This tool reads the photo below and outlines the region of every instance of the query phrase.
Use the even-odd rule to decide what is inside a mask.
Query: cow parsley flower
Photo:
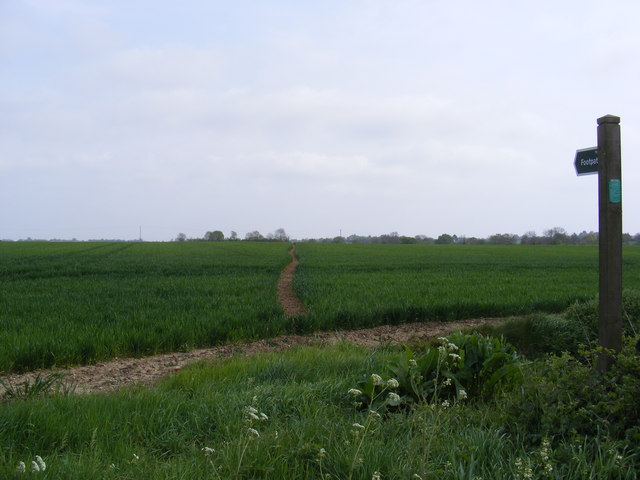
[[[37,472],[41,471],[39,466],[35,461],[31,461],[31,467],[32,471]]]
[[[36,461],[40,469],[40,471],[45,471],[46,469],[46,464],[40,456],[36,455],[35,458]]]
[[[216,451],[215,449],[208,447],[204,447],[200,450],[202,450],[206,456],[211,455],[215,453]]]
[[[249,419],[259,421],[260,419],[260,417],[256,414],[252,412],[247,412],[247,414],[246,414]]]
[[[360,389],[350,388],[348,392],[349,395],[358,396],[362,394],[362,391],[358,390]]]
[[[398,394],[391,392],[388,395],[388,401],[390,405],[395,406],[399,405],[401,402],[401,398]]]
[[[17,466],[16,469],[16,471],[20,473],[24,473],[26,470],[26,466],[24,462],[22,461],[20,461]]]
[[[372,480],[381,480],[381,475],[379,471],[375,471],[372,476]]]
[[[374,385],[378,386],[384,384],[383,380],[381,376],[377,374],[372,374],[371,377],[371,379]]]
[[[256,429],[252,428],[248,428],[248,432],[251,437],[259,438],[260,436],[259,432]]]
[[[387,381],[387,387],[393,389],[395,389],[399,387],[399,381],[394,378],[392,378]]]

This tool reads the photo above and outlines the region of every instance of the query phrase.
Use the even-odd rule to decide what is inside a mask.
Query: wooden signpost
[[[598,368],[602,372],[608,371],[613,361],[607,350],[619,352],[622,346],[622,213],[620,117],[607,115],[597,119],[598,127],[597,131],[598,147],[594,148],[577,150],[574,163],[578,175],[594,173],[594,164],[597,168],[599,207],[599,344],[604,350],[600,356]]]

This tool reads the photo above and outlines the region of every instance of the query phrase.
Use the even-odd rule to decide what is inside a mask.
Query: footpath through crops
[[[463,246],[298,244],[296,250],[300,263],[293,277],[293,286],[306,307],[307,315],[285,316],[277,297],[277,281],[290,259],[288,243],[218,242],[135,243],[88,243],[0,242],[0,373],[92,363],[116,357],[135,357],[268,338],[283,334],[361,328],[390,324],[506,316],[540,311],[558,312],[577,300],[592,299],[597,295],[597,248],[587,247]],[[625,288],[640,287],[640,248],[630,247],[624,251]]]

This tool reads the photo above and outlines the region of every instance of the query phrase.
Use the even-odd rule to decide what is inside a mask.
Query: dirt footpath
[[[186,365],[201,360],[215,361],[235,356],[251,356],[262,352],[281,351],[295,346],[310,345],[330,345],[343,341],[369,347],[384,343],[400,344],[422,339],[438,337],[463,328],[470,328],[485,324],[496,324],[506,320],[499,318],[483,318],[479,319],[444,323],[440,322],[417,323],[394,326],[383,326],[367,329],[347,331],[323,332],[307,336],[289,335],[259,341],[194,350],[190,352],[182,352],[139,358],[116,359],[92,365],[65,369],[41,370],[19,375],[2,376],[2,380],[16,386],[26,381],[31,382],[39,375],[58,373],[64,375],[64,383],[75,387],[75,393],[108,392],[123,386],[135,384],[152,385],[161,378],[177,371]],[[0,385],[0,395],[4,392]]]

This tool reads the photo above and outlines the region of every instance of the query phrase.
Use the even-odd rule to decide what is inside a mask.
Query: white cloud
[[[186,45],[170,45],[156,48],[135,48],[116,52],[108,58],[97,70],[96,74],[102,82],[131,89],[189,88],[200,87],[214,88],[223,76],[224,69],[223,58],[217,50],[213,49],[196,48]]]

